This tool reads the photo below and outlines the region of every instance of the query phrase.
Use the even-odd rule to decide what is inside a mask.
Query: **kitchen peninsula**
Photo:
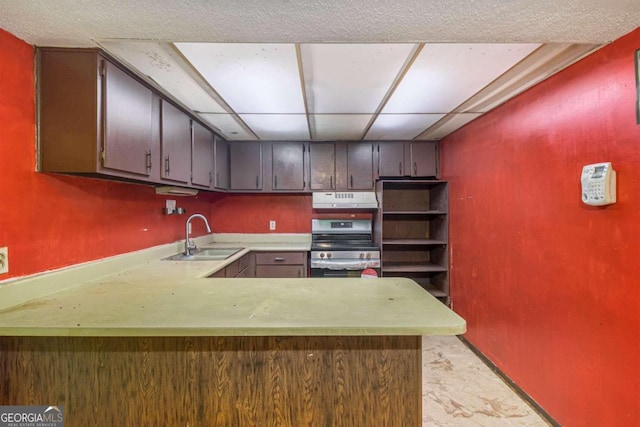
[[[465,322],[414,282],[403,278],[367,279],[224,279],[207,277],[255,247],[248,247],[225,261],[166,261],[158,259],[0,310],[0,399],[5,405],[48,404],[64,406],[67,426],[106,425],[309,426],[323,425],[342,426],[421,426],[421,335],[453,335],[465,332]]]

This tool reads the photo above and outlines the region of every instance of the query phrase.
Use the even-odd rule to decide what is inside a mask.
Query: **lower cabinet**
[[[307,277],[307,257],[308,253],[304,251],[280,251],[276,252],[251,252],[207,277],[214,278],[246,278],[250,277],[265,278],[302,278]]]
[[[207,277],[214,278],[236,278],[253,277],[252,261],[254,254],[252,253],[248,253],[243,256],[239,259],[212,274]]]
[[[298,278],[307,277],[307,253],[303,251],[298,252],[255,252],[255,259],[256,264],[255,273],[255,277],[262,278]]]

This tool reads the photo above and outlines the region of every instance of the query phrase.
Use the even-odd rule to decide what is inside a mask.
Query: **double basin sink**
[[[184,253],[180,253],[164,259],[166,260],[183,261],[196,261],[200,260],[204,261],[211,260],[225,260],[245,248],[239,247],[234,247],[232,248],[200,248],[192,250],[190,255],[185,255]]]

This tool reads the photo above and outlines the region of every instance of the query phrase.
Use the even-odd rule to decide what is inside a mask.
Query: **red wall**
[[[372,219],[372,213],[356,213],[317,211],[312,209],[312,196],[308,194],[284,194],[280,195],[266,194],[223,194],[217,196],[212,212],[213,225],[217,232],[232,233],[311,233],[311,218],[331,219],[344,218]],[[276,231],[269,231],[269,220],[276,220]]]
[[[9,273],[0,275],[0,280],[21,276],[183,239],[185,215],[164,216],[161,212],[167,197],[156,196],[152,187],[57,175],[35,173],[35,153],[34,56],[32,47],[0,29],[0,247],[9,247]],[[196,198],[177,198],[178,205],[186,208],[189,213],[199,212],[211,215],[211,195],[201,195]],[[203,234],[204,228],[198,221],[194,226],[194,235]]]
[[[286,194],[280,195],[258,194],[224,194],[219,196],[212,211],[212,218],[218,232],[235,233],[239,232],[250,233],[309,233],[312,213],[311,206],[311,194]],[[276,220],[276,231],[269,231],[269,220]]]
[[[538,402],[560,423],[567,426],[640,426],[640,125],[636,124],[636,84],[634,74],[634,50],[640,47],[640,28],[600,50],[441,141],[442,176],[450,181],[451,284],[454,307],[469,323],[466,338]],[[586,207],[580,200],[580,175],[583,164],[611,161],[618,177],[617,204],[602,208]]]

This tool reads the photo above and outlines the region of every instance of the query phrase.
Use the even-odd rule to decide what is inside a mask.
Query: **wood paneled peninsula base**
[[[63,405],[66,427],[109,426],[214,426],[237,427],[302,426],[405,427],[421,425],[421,335],[452,335],[465,333],[466,322],[413,281],[403,278],[357,279],[209,278],[211,267],[203,263],[157,261],[0,310],[0,405]]]
[[[292,336],[288,337],[0,337],[0,401],[4,405],[43,405],[56,404],[65,408],[65,426],[352,426],[421,426],[421,340],[420,336]]]

